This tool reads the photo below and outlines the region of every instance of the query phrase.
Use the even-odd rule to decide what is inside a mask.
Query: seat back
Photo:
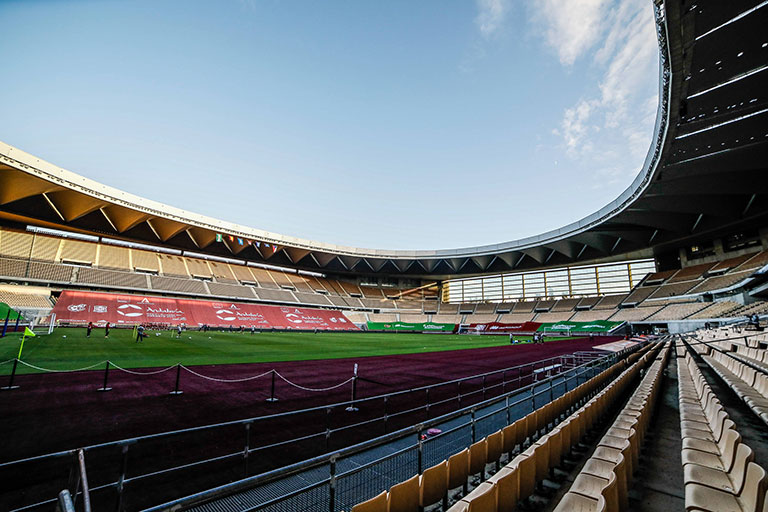
[[[620,510],[620,502],[617,484],[617,479],[615,473],[611,472],[609,475],[609,480],[607,485],[603,489],[600,496],[605,500],[606,506],[606,510],[612,511],[616,511]]]
[[[517,444],[517,434],[516,432],[518,424],[519,423],[515,422],[507,426],[502,429],[503,447],[503,452],[508,454],[512,452],[515,448]]]
[[[756,511],[764,507],[764,503],[760,503],[765,499],[766,489],[766,471],[760,466],[751,461],[748,465],[745,481],[741,492],[738,498],[739,503],[744,511]]]
[[[491,434],[486,437],[487,447],[487,453],[486,462],[494,462],[499,460],[503,452],[503,436],[502,431],[498,431],[492,434]]]
[[[469,448],[469,474],[471,475],[483,472],[487,461],[487,441],[485,437],[483,439],[473,444]]]
[[[754,457],[752,449],[744,443],[740,443],[737,448],[733,465],[730,473],[730,477],[737,492],[740,492],[743,486],[745,480],[748,464],[753,461]]]
[[[438,502],[447,494],[448,488],[448,464],[445,460],[425,470],[421,476],[420,481],[419,503],[422,508]]]
[[[547,441],[534,447],[533,453],[535,458],[536,476],[536,482],[543,481],[547,476],[549,469],[549,457],[550,445],[548,438]]]
[[[515,467],[513,468],[505,467],[489,478],[488,483],[494,484],[497,488],[497,512],[513,512],[517,507],[519,495],[519,468]]]
[[[497,489],[495,485],[486,482],[481,484],[472,491],[463,501],[468,502],[467,512],[495,512],[497,499]]]
[[[352,507],[351,512],[387,512],[388,501],[387,498],[387,491],[384,491],[375,497]]]
[[[391,487],[388,496],[388,512],[419,512],[419,475],[415,475],[407,480]]]
[[[517,467],[519,476],[519,499],[523,500],[532,495],[535,491],[536,479],[536,460],[533,454],[523,454],[518,456],[519,460]]]
[[[723,435],[718,445],[721,453],[721,457],[726,473],[731,470],[734,460],[737,446],[740,444],[741,437],[739,433],[732,429],[728,429]]]
[[[465,449],[451,456],[448,460],[448,489],[453,489],[457,487],[462,486],[466,483],[469,473],[469,450],[465,448]]]
[[[562,453],[562,429],[556,429],[549,433],[549,467],[554,468],[560,465]]]

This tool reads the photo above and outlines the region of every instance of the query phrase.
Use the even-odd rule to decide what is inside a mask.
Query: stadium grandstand
[[[532,237],[483,246],[439,250],[403,251],[350,247],[282,235],[193,213],[130,194],[64,169],[0,142],[0,311],[3,333],[2,369],[5,450],[0,462],[0,510],[128,510],[396,512],[401,511],[583,511],[680,510],[765,512],[768,508],[768,225],[768,2],[652,1],[660,60],[658,108],[652,144],[633,184],[602,209],[570,225]],[[100,347],[86,357],[77,352],[87,329],[121,348]],[[249,353],[256,337],[273,352],[256,361]]]

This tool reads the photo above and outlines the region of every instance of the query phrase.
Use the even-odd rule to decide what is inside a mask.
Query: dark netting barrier
[[[501,429],[600,373],[629,353],[632,349],[596,359],[484,401],[480,400],[446,414],[337,452],[274,471],[270,474],[250,478],[155,507],[149,511],[165,510],[173,506],[176,510],[214,511],[234,498],[240,504],[226,510],[279,510],[339,512],[377,495],[397,483],[401,482],[446,459],[484,437]],[[461,401],[467,404],[471,396],[483,396],[482,382],[472,387],[464,383]],[[270,488],[273,495],[278,488],[282,494],[266,497]],[[418,404],[413,407],[424,411],[426,404]],[[454,397],[451,402],[456,405],[460,398]]]
[[[140,510],[184,495],[181,503],[191,507],[204,500],[236,494],[241,505],[231,510],[343,510],[442,460],[542,406],[600,372],[625,355],[628,351],[598,357],[598,353],[563,356],[414,389],[300,410],[146,436],[82,448],[93,507],[99,510]],[[73,478],[77,449],[0,464],[0,508],[7,510],[50,510],[62,488],[74,491]],[[222,486],[220,490],[197,492]]]

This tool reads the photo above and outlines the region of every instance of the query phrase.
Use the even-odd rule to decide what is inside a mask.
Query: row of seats
[[[388,512],[413,511],[443,501],[443,509],[447,508],[449,490],[461,487],[463,494],[467,494],[469,477],[479,474],[481,480],[485,480],[486,465],[493,464],[498,468],[502,454],[507,453],[511,459],[514,452],[523,450],[527,443],[533,448],[535,439],[541,440],[540,434],[587,400],[596,390],[609,381],[628,364],[628,360],[619,362],[555,400],[500,430],[489,435],[467,448],[405,481],[392,486],[389,490],[353,507],[351,512]],[[494,488],[498,486],[505,489],[501,494],[502,510],[511,510],[516,504],[521,494],[518,473],[511,477],[502,478],[506,473],[503,469],[488,480]],[[536,482],[524,479],[522,493],[532,493]],[[578,435],[584,432],[583,423],[574,421],[572,427]],[[567,428],[566,443],[570,443],[572,429]],[[534,457],[523,466],[536,465]],[[534,455],[544,455],[539,450]],[[535,477],[535,472],[525,476]]]
[[[714,350],[712,354],[701,356],[709,365],[741,399],[745,401],[752,411],[768,425],[768,375],[757,370],[725,353]]]
[[[476,488],[467,496],[451,508],[448,512],[503,512],[515,510],[519,501],[525,501],[535,493],[537,485],[541,483],[582,438],[609,413],[611,406],[655,354],[655,350],[643,355],[617,378],[547,434],[542,436],[526,450],[515,458],[489,480]],[[562,510],[575,510],[566,504]]]
[[[577,409],[599,389],[623,369],[641,356],[635,353],[553,401],[498,431],[491,434],[438,464],[374,497],[353,507],[352,512],[413,512],[441,501],[446,509],[449,490],[461,487],[466,497],[449,510],[487,510],[478,504],[490,500],[485,491],[493,492],[493,510],[513,510],[517,503],[533,493],[538,476],[543,478],[544,467],[548,470],[550,462],[567,452],[585,432],[591,416],[584,414],[567,417],[571,412]],[[487,464],[494,464],[497,468],[504,452],[510,456],[517,451],[523,452],[513,460],[514,469],[507,467],[498,472],[467,496],[469,477],[480,474],[480,480],[485,480]],[[542,435],[551,425],[555,428],[548,434]],[[560,417],[568,418],[559,424]],[[489,486],[496,491],[488,491]]]
[[[614,511],[627,510],[629,506],[628,491],[632,477],[639,464],[640,447],[645,437],[654,408],[662,379],[663,371],[666,366],[670,351],[670,346],[666,345],[647,371],[640,384],[606,433],[598,442],[597,447],[579,473],[570,488],[557,505],[555,512],[563,512],[575,510],[585,511]],[[634,368],[639,372],[639,365]]]
[[[763,510],[766,490],[766,474],[763,468],[753,462],[753,451],[741,441],[741,437],[735,429],[735,425],[706,381],[688,350],[683,349],[678,355],[678,377],[681,432],[683,447],[681,455],[684,473],[686,510],[712,511],[757,512]]]
[[[744,346],[737,346],[737,352],[731,355],[736,358],[751,365],[755,366],[761,369],[766,373],[768,373],[768,350]]]

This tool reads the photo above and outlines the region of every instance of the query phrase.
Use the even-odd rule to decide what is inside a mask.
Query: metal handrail
[[[574,374],[578,378],[587,370],[592,367],[615,361],[638,348],[631,347],[570,369],[562,373],[508,392],[504,394],[431,419],[367,441],[280,468],[203,491],[156,506],[146,509],[145,512],[158,512],[198,503],[250,488],[330,463],[342,457],[347,457],[410,435],[417,434],[430,427],[487,407],[506,400],[511,396],[524,393],[529,390],[552,383],[555,379],[569,373]],[[551,391],[547,388],[533,393],[518,402],[520,403],[530,400],[543,393]],[[351,474],[362,468],[357,468],[342,474]],[[307,488],[316,487],[316,483]]]
[[[98,449],[114,447],[121,447],[123,451],[123,471],[118,480],[100,485],[91,489],[92,492],[116,487],[121,497],[125,486],[153,476],[171,473],[183,469],[232,458],[245,457],[255,452],[296,441],[292,440],[284,441],[272,445],[249,448],[232,453],[193,462],[131,477],[125,475],[125,463],[128,447],[143,441],[159,439],[176,435],[209,430],[220,427],[236,425],[249,425],[258,421],[284,417],[301,413],[322,411],[347,405],[350,401],[257,417],[137,437],[111,442],[92,445],[78,449],[62,451],[13,461],[0,464],[0,470],[18,464],[52,459],[77,454],[81,449],[84,453]],[[620,352],[609,354],[602,358],[592,360],[561,373],[507,392],[500,395],[429,420],[428,424],[434,424],[464,415],[472,409],[492,405],[512,395],[519,394],[546,384],[555,378],[602,363],[632,350],[626,349]],[[435,384],[357,400],[357,402],[379,399],[466,381],[537,365],[561,357],[558,356],[526,364]],[[394,440],[414,431],[412,426],[333,452],[339,456],[355,453]],[[260,475],[274,479],[281,475],[287,476],[293,471],[300,471],[328,461],[329,453]],[[430,403],[418,407],[385,415],[360,423],[359,425],[388,419],[403,414],[408,414],[436,404]],[[56,500],[55,499],[38,502],[15,510],[28,510]],[[479,390],[459,395],[458,399],[484,391]],[[329,431],[337,432],[353,427],[346,425]],[[307,437],[313,437],[327,434],[327,430]],[[534,392],[526,400],[539,394]]]
[[[297,410],[211,424],[151,434],[85,446],[80,449],[86,451],[117,446],[131,445],[143,441],[157,439],[229,426],[238,425],[279,418],[311,412],[323,411],[330,408],[347,407],[353,400],[339,402]],[[522,369],[530,366],[535,368],[536,365],[562,357],[561,355],[548,358],[533,362],[451,380],[429,385],[406,389],[368,397],[358,398],[355,402],[369,401],[387,398],[468,381],[488,376]],[[54,457],[63,457],[76,454],[78,449],[71,449],[5,462],[0,462],[0,470],[12,465],[31,462]]]

